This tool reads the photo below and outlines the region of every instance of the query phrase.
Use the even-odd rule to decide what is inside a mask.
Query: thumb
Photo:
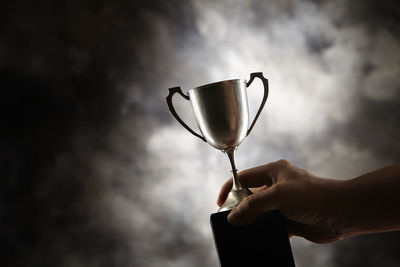
[[[251,195],[245,198],[239,205],[232,209],[227,218],[229,222],[233,225],[238,226],[242,226],[248,224],[252,222],[259,216],[264,213],[268,212],[268,211],[276,209],[273,199],[272,195],[273,195],[271,188],[267,188],[267,189],[257,193]]]

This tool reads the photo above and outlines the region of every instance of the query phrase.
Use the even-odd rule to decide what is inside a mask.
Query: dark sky
[[[241,145],[237,153],[237,166],[242,169],[284,158],[320,176],[341,179],[347,179],[400,160],[400,36],[400,5],[395,1],[210,1],[148,1],[16,1],[1,4],[0,13],[0,174],[0,203],[2,256],[0,262],[1,266],[219,266],[209,224],[209,215],[217,210],[216,199],[220,186],[229,176],[229,164],[223,154],[191,136],[170,115],[165,102],[169,87],[180,85],[184,91],[205,83],[234,78],[248,79],[251,72],[262,71],[270,83],[270,95],[265,109],[251,134]],[[394,232],[358,237],[327,245],[317,245],[300,238],[290,239],[297,266],[397,266],[400,261],[400,233]],[[256,83],[249,93],[250,113],[254,114],[260,101],[261,85]],[[189,103],[176,99],[177,111],[194,126]]]

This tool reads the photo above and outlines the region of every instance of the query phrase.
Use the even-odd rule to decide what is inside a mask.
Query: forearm
[[[334,195],[338,204],[332,211],[337,214],[337,220],[338,230],[344,238],[356,235],[370,233],[396,230],[400,230],[400,164],[395,164],[344,182],[339,184],[339,194]]]

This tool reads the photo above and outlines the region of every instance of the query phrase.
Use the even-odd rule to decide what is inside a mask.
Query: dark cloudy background
[[[0,6],[0,226],[1,266],[219,266],[209,224],[209,215],[217,210],[216,199],[220,186],[229,176],[229,164],[224,155],[192,136],[175,121],[167,110],[165,99],[169,87],[179,85],[186,90],[201,84],[232,78],[248,78],[251,72],[262,71],[270,82],[270,96],[265,109],[252,133],[237,150],[237,166],[242,169],[285,158],[320,176],[344,179],[399,161],[400,155],[400,26],[400,4],[396,1],[234,1],[134,0],[125,1],[9,1]],[[353,238],[329,245],[317,245],[300,238],[291,238],[291,244],[297,266],[398,266],[400,259],[400,233],[394,232]],[[263,92],[258,82],[249,91],[250,110],[254,115]],[[189,104],[176,98],[177,110],[194,126]]]

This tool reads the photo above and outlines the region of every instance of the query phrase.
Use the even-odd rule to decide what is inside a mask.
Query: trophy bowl
[[[243,141],[247,134],[249,119],[248,103],[246,89],[246,81],[242,79],[235,79],[205,85],[191,89],[188,92],[194,115],[202,135],[206,140],[206,142],[217,149],[224,151],[231,147],[235,148]]]

